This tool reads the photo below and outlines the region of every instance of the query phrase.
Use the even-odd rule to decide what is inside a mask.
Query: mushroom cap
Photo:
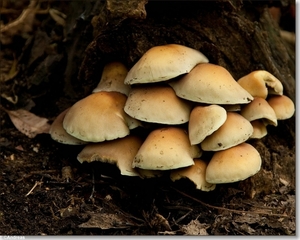
[[[257,173],[261,168],[262,161],[259,152],[251,145],[247,143],[242,143],[229,149],[228,149],[215,152],[207,166],[206,171],[206,181],[210,183],[215,184],[229,183],[234,182],[241,181]]]
[[[202,153],[200,149],[197,145],[191,145],[187,133],[184,129],[176,127],[171,126],[169,127],[159,128],[151,131],[140,148],[134,159],[132,167],[137,167],[142,169],[159,170],[167,170],[179,168],[189,166],[194,164],[193,159],[201,156]]]
[[[217,65],[209,63],[200,63],[192,69],[189,73],[178,79],[168,82],[173,88],[178,96],[185,99],[196,102],[212,104],[241,104],[248,103],[254,98],[246,90],[239,85],[228,71],[224,67]]]
[[[225,123],[227,117],[227,113],[225,109],[222,107],[218,105],[210,105],[206,106],[195,106],[192,110],[190,114],[190,120],[189,118],[188,128],[189,138],[192,145],[198,144],[202,142],[208,135],[210,135],[219,128]]]
[[[260,97],[266,99],[268,95],[269,94],[278,95],[282,95],[283,93],[283,86],[279,79],[278,80],[275,76],[268,72],[264,70],[256,70],[244,76],[237,81],[241,86],[245,89],[254,97]]]
[[[252,102],[248,104],[243,106],[240,113],[244,117],[250,122],[254,120],[261,119],[266,123],[264,124],[269,124],[275,126],[277,126],[277,119],[276,114],[274,110],[269,104],[266,99],[259,97],[255,97],[253,101]]]
[[[118,92],[106,92],[103,91],[94,93],[76,102],[69,110],[65,116],[63,123],[63,128],[71,135],[86,142],[101,142],[107,140],[111,140],[124,137],[130,134],[130,130],[126,121],[126,114],[123,109],[127,98],[125,95]]]
[[[237,145],[248,140],[253,133],[253,128],[250,122],[238,113],[234,112],[227,112],[227,118],[224,124],[218,129],[210,135],[208,136],[200,143],[202,150],[207,151],[217,151],[226,149]]]
[[[80,153],[78,154],[77,158],[80,163],[87,162],[99,161],[105,163],[116,164],[119,169],[120,169],[121,175],[132,176],[139,176],[138,172],[132,168],[132,163],[135,156],[138,150],[143,142],[140,138],[134,135],[128,135],[123,138],[115,139],[116,140],[107,141],[96,143],[90,143],[84,147]]]
[[[288,97],[284,95],[271,95],[267,100],[268,104],[272,107],[276,115],[277,120],[283,120],[291,118],[294,114],[295,110],[295,106],[292,100]]]
[[[140,83],[149,83],[165,81],[178,76],[182,74],[188,73],[196,64],[203,62],[209,62],[205,55],[200,52],[196,50],[182,45],[176,44],[166,44],[168,45],[157,46],[150,48],[138,61],[129,71],[124,81],[125,83],[130,85]]]
[[[192,103],[178,97],[175,93],[173,89],[168,85],[145,85],[134,86],[129,93],[127,100],[125,104],[124,110],[127,114],[133,118],[143,121],[148,122],[166,124],[182,124],[188,122],[190,113],[192,107]]]
[[[215,189],[216,185],[207,182],[205,177],[207,164],[204,160],[200,159],[194,159],[194,165],[183,168],[171,170],[170,177],[173,182],[182,178],[187,178],[195,184],[197,189],[204,191],[211,191]]]
[[[66,114],[69,109],[70,108],[67,108],[57,116],[51,125],[49,132],[50,135],[52,139],[58,142],[63,144],[76,145],[80,145],[87,144],[87,142],[74,137],[67,133],[65,129],[63,127],[63,121]]]
[[[103,91],[108,91],[106,92],[114,91],[122,93],[127,96],[130,89],[129,85],[124,84],[124,80],[127,75],[128,71],[124,64],[120,62],[112,62],[110,63],[109,63],[104,66],[101,78],[97,86],[93,91],[93,93]]]
[[[253,128],[253,133],[250,137],[250,139],[260,139],[267,135],[267,128],[265,124],[261,119],[256,119],[258,120],[254,120],[250,122],[252,124]]]
[[[142,179],[146,179],[153,178],[162,177],[164,173],[164,171],[158,170],[153,170],[137,168],[133,168],[139,173],[139,175]]]

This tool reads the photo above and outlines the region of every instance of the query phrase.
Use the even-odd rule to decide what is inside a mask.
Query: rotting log
[[[79,71],[78,80],[85,88],[86,93],[90,92],[97,84],[101,76],[103,66],[110,61],[122,61],[129,69],[150,47],[171,43],[178,43],[199,50],[207,56],[210,62],[225,67],[236,80],[254,70],[263,69],[268,71],[281,80],[284,87],[284,94],[290,97],[295,103],[295,51],[287,46],[280,35],[280,29],[270,14],[269,9],[272,1],[244,1],[236,0],[202,1],[151,1],[129,0],[120,2],[116,0],[106,0],[99,4],[99,14],[93,18],[92,22],[94,29],[94,39],[87,48]],[[253,197],[258,194],[268,194],[273,192],[293,190],[295,186],[295,116],[288,120],[280,122],[278,126],[268,128],[269,133],[265,138],[251,142],[259,151],[263,160],[263,168],[258,174],[240,183],[240,188],[244,190],[248,196]],[[282,0],[277,2],[280,6],[288,6],[291,2]]]

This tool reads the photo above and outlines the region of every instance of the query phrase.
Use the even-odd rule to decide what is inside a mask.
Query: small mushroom
[[[50,135],[52,139],[58,142],[63,144],[74,145],[80,145],[87,144],[87,142],[79,139],[70,135],[66,131],[63,127],[63,121],[65,116],[69,109],[70,108],[67,108],[57,116],[51,125],[49,132]]]
[[[192,69],[189,73],[178,79],[168,82],[173,88],[178,96],[185,99],[196,102],[211,104],[242,104],[249,103],[253,98],[246,90],[239,85],[228,71],[224,67],[217,65],[209,63],[200,63]]]
[[[194,159],[194,165],[183,168],[171,170],[170,177],[173,182],[180,179],[185,178],[187,178],[195,184],[197,189],[204,191],[211,191],[215,189],[216,185],[207,182],[205,177],[207,164],[204,160],[200,159]]]
[[[206,170],[206,181],[209,183],[215,184],[230,183],[234,182],[241,181],[252,176],[258,172],[261,168],[262,161],[259,152],[251,145],[247,143],[242,143],[238,145],[228,149],[215,152],[208,164]]]
[[[294,114],[295,110],[295,106],[292,100],[288,97],[284,95],[271,95],[267,100],[268,104],[272,107],[275,113],[277,120],[283,120],[291,118]]]
[[[263,70],[256,70],[240,78],[237,82],[245,89],[254,97],[260,97],[266,99],[269,94],[274,95],[282,95],[283,93],[283,86],[279,79],[278,79],[273,75],[267,71]]]
[[[149,83],[165,81],[174,78],[178,76],[189,72],[196,64],[204,62],[209,62],[205,55],[200,52],[196,50],[182,45],[176,44],[166,44],[168,45],[156,46],[151,48],[147,51],[144,54],[138,61],[129,71],[124,81],[125,83],[130,85],[140,83]]]
[[[222,126],[215,131],[211,135],[207,136],[201,143],[200,142],[202,150],[207,151],[217,151],[226,149],[232,147],[248,140],[253,133],[253,128],[250,122],[238,113],[234,112],[227,112],[227,116],[226,120]]]
[[[189,118],[188,128],[189,138],[192,145],[198,144],[202,142],[206,137],[210,135],[219,128],[225,123],[227,117],[227,113],[225,109],[222,107],[218,105],[214,105],[202,106],[198,105],[193,108],[190,114],[190,120]]]
[[[132,168],[132,163],[135,156],[138,150],[143,142],[140,138],[134,135],[129,135],[125,137],[113,140],[96,143],[90,143],[84,147],[80,153],[78,154],[77,158],[80,163],[87,162],[99,161],[105,163],[116,164],[120,171],[121,175],[130,176],[139,176],[138,172]]]
[[[67,133],[81,140],[89,142],[101,142],[107,140],[111,140],[128,136],[131,128],[138,126],[137,120],[130,119],[130,117],[123,110],[127,98],[125,95],[118,92],[106,92],[102,91],[100,92],[94,93],[80,100],[73,105],[66,114],[63,122],[63,126]]]
[[[274,110],[264,98],[259,97],[255,97],[253,101],[252,102],[248,104],[243,106],[240,113],[244,117],[250,122],[254,120],[261,119],[263,120],[266,125],[270,125],[277,126],[277,119],[276,114]]]
[[[151,131],[140,148],[133,161],[133,167],[144,169],[153,170],[166,170],[175,169],[188,166],[195,164],[194,163],[193,159],[200,157],[202,153],[200,149],[197,145],[191,145],[187,133],[184,129],[177,127],[170,126],[156,129]]]
[[[173,125],[174,124],[182,124],[188,122],[191,109],[192,109],[192,104],[186,100],[182,99],[177,96],[172,88],[168,85],[145,85],[134,86],[129,93],[129,95],[125,104],[124,111],[131,117],[142,121],[156,123]]]
[[[267,129],[266,124],[260,119],[256,119],[258,120],[254,120],[250,122],[253,128],[253,133],[250,137],[250,139],[260,139],[267,135]]]
[[[109,63],[104,66],[101,78],[97,86],[93,91],[93,93],[102,91],[106,91],[108,92],[113,91],[122,93],[127,96],[130,89],[129,85],[124,84],[124,80],[127,75],[128,71],[124,64],[120,62],[112,62],[110,63]]]

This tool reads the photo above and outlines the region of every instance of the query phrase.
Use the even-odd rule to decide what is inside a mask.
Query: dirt
[[[195,189],[194,184],[185,178],[173,183],[167,175],[159,178],[143,179],[137,177],[121,176],[117,167],[113,165],[97,162],[80,164],[77,160],[77,155],[84,146],[70,146],[53,141],[48,133],[42,133],[30,138],[16,128],[7,113],[0,109],[0,160],[1,164],[0,187],[0,235],[292,235],[296,235],[295,216],[295,187],[283,182],[281,188],[267,193],[261,191],[252,198],[241,186],[240,182],[218,185],[214,191],[206,192]],[[22,40],[23,47],[20,51],[18,59],[26,62],[19,62],[17,73],[1,85],[1,106],[11,110],[26,108],[37,116],[47,118],[50,124],[60,112],[82,97],[82,94],[73,95],[74,91],[65,95],[61,87],[53,86],[51,80],[56,79],[57,75],[49,76],[48,72],[43,70],[45,58],[39,51],[33,53],[34,45],[27,45]],[[273,128],[263,141],[268,143],[277,142],[279,147],[282,147],[281,137],[284,127]],[[7,75],[13,61],[12,47],[15,43],[1,49],[2,62],[8,65]],[[291,151],[284,154],[287,158],[295,158],[294,139],[288,138],[287,149],[279,148],[278,152]],[[52,49],[55,53],[52,62],[69,66],[63,54],[56,49]],[[33,84],[38,77],[49,79]],[[15,96],[19,98],[18,104],[12,103]],[[36,31],[34,37],[38,33],[43,37],[43,32]],[[268,158],[261,152],[264,162]],[[251,179],[244,182],[251,184]],[[42,16],[41,22],[46,20]],[[54,82],[64,81],[59,79]]]

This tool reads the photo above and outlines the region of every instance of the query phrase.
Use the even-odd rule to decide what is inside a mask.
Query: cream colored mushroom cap
[[[202,150],[207,151],[217,151],[227,149],[234,146],[239,144],[248,140],[253,133],[253,128],[250,122],[238,113],[234,112],[227,112],[227,118],[224,124],[218,129],[210,135],[208,136],[200,143]]]
[[[207,166],[206,171],[206,181],[213,184],[231,183],[234,182],[241,181],[252,176],[258,172],[261,168],[262,161],[259,152],[251,145],[247,143],[242,143],[238,145],[228,149],[215,152]]]
[[[123,109],[127,98],[125,95],[118,92],[96,92],[78,101],[70,108],[65,117],[63,123],[63,128],[71,135],[86,142],[101,142],[107,140],[111,140],[124,137],[130,134],[130,130],[126,121],[126,114]]]
[[[292,100],[288,97],[284,95],[271,95],[267,100],[268,104],[272,107],[276,115],[277,120],[283,120],[291,118],[294,114],[295,110],[295,106]]]
[[[197,189],[204,191],[211,191],[215,189],[216,185],[207,182],[205,177],[207,164],[204,160],[200,159],[194,159],[194,165],[183,168],[171,170],[170,177],[170,178],[173,182],[180,179],[185,178],[187,178],[195,184]]]
[[[267,135],[268,131],[267,133],[267,128],[265,124],[261,119],[256,119],[258,120],[254,120],[250,122],[252,124],[253,128],[253,133],[250,138],[253,139],[260,139]]]
[[[194,164],[193,159],[200,157],[202,153],[200,149],[197,145],[192,146],[189,140],[188,135],[185,130],[178,127],[169,126],[169,127],[159,128],[151,131],[140,148],[134,159],[132,166],[144,169],[157,170],[167,170],[179,168],[189,166]]]
[[[128,71],[124,64],[120,62],[113,62],[109,63],[104,66],[101,78],[97,86],[93,91],[93,93],[102,91],[106,91],[109,92],[114,91],[122,93],[128,96],[128,93],[130,89],[129,85],[124,84],[124,80],[127,75]]]
[[[139,86],[134,86],[129,93],[127,100],[125,104],[124,111],[131,117],[142,121],[155,123],[166,124],[182,124],[188,122],[191,109],[192,109],[192,104],[186,100],[182,99],[177,96],[172,88],[168,85],[154,85],[149,86],[144,84]]]
[[[248,103],[254,98],[246,90],[239,85],[228,71],[224,67],[217,65],[209,63],[200,63],[192,69],[189,73],[178,79],[168,82],[173,88],[178,96],[185,99],[196,102],[212,104],[241,104]]]
[[[283,86],[279,79],[278,79],[273,75],[267,71],[263,70],[256,70],[244,76],[237,81],[241,86],[245,89],[254,97],[260,97],[266,99],[269,94],[274,95],[282,95],[283,93]]]
[[[113,140],[96,143],[91,143],[85,146],[82,150],[78,155],[77,158],[80,163],[87,162],[99,161],[105,163],[116,164],[120,171],[121,175],[132,176],[139,176],[138,172],[132,168],[132,163],[135,156],[138,150],[143,142],[140,138],[134,135],[129,135],[125,137]]]
[[[225,123],[227,117],[227,113],[225,109],[222,107],[218,105],[210,105],[206,106],[195,106],[192,110],[190,114],[190,120],[189,118],[188,128],[189,138],[192,145],[198,144],[202,142],[208,135],[210,135],[219,128]]]
[[[80,145],[87,144],[87,142],[74,137],[67,133],[65,129],[63,127],[63,121],[66,114],[69,109],[70,108],[67,108],[57,116],[51,125],[49,132],[50,135],[52,139],[58,142],[63,144],[76,145]]]
[[[276,114],[274,110],[269,104],[266,99],[259,97],[255,97],[253,101],[252,102],[248,104],[243,106],[240,113],[244,117],[250,122],[254,120],[261,119],[266,123],[264,124],[271,124],[269,125],[277,126],[277,119]]]
[[[182,45],[176,44],[166,44],[168,45],[157,46],[150,48],[129,71],[124,81],[125,83],[130,85],[140,83],[149,83],[165,81],[178,76],[182,74],[188,73],[196,64],[203,62],[209,62],[205,55],[200,52],[196,50]]]

